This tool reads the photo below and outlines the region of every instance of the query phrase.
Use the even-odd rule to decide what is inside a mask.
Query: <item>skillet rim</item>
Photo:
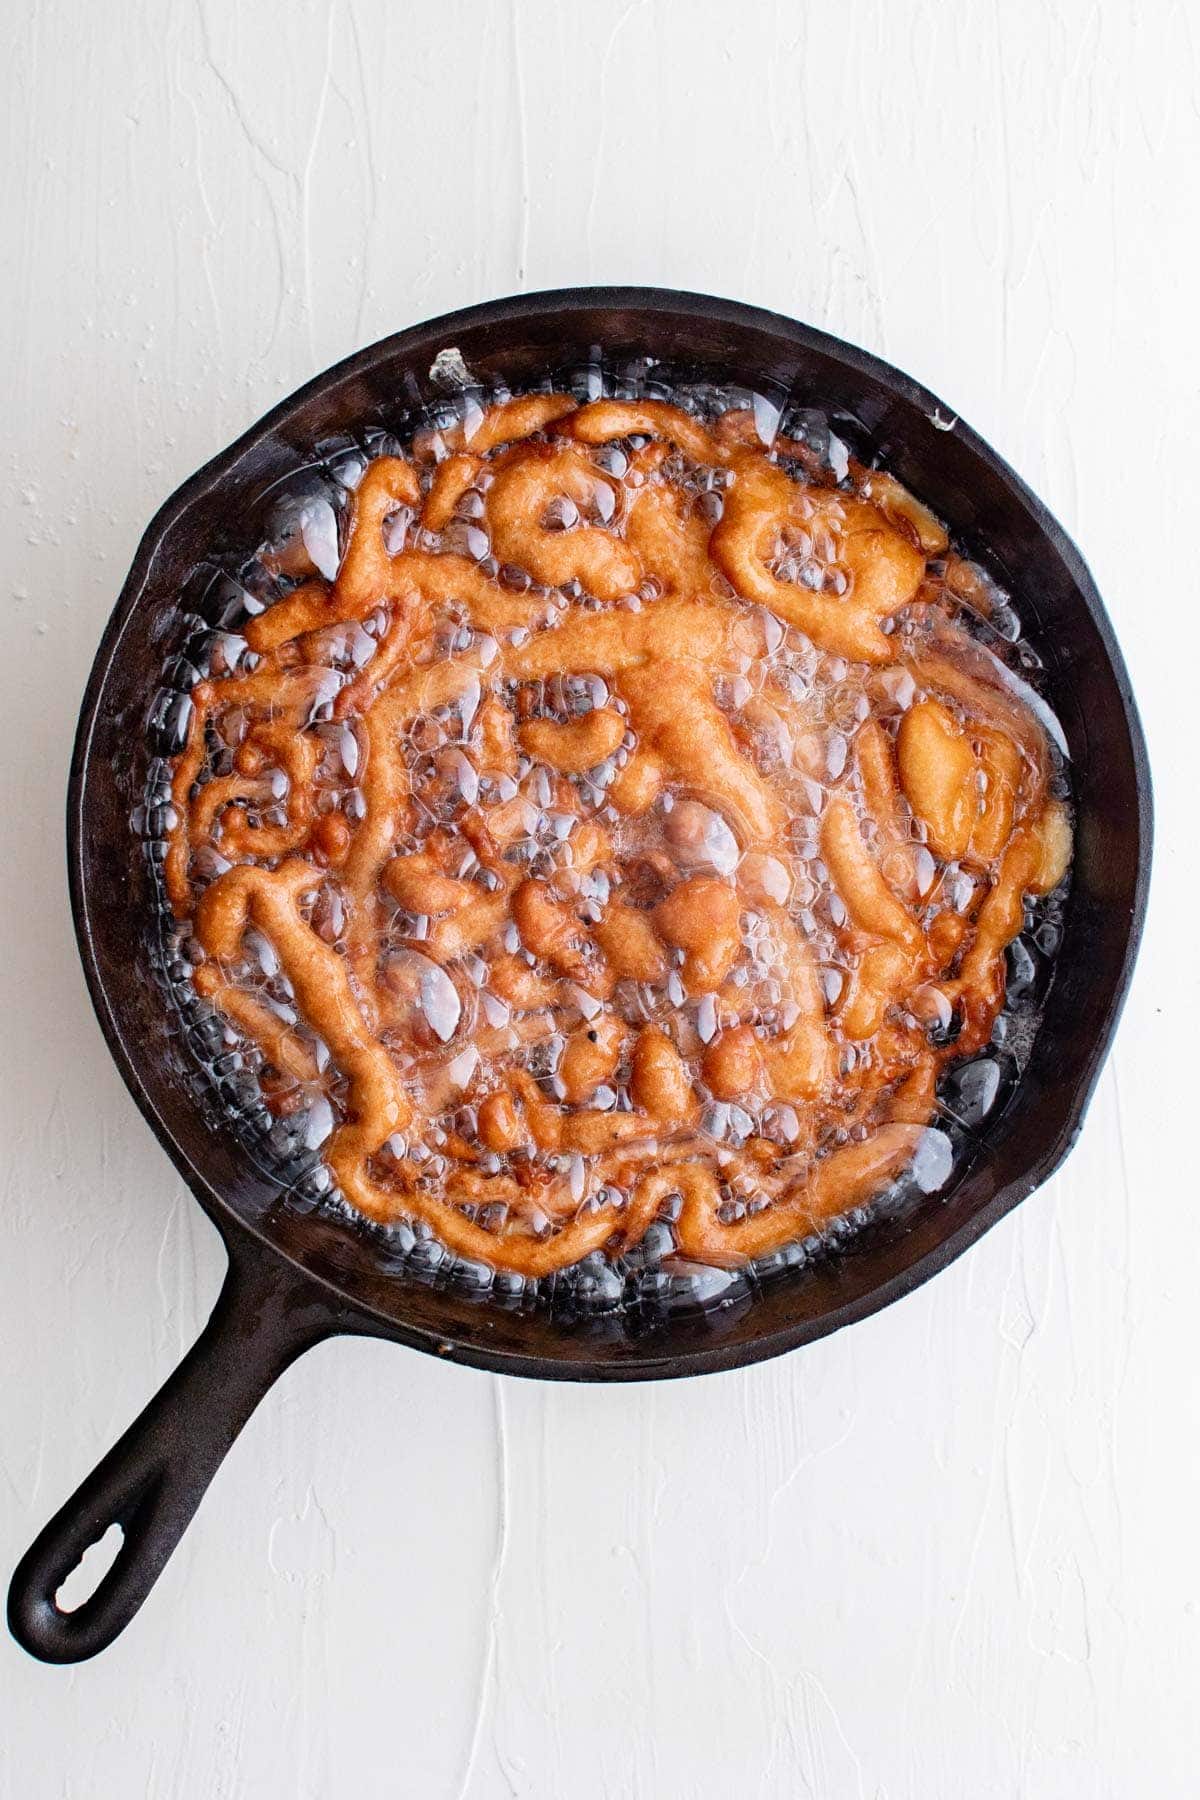
[[[938,1274],[1057,1171],[1078,1138],[1124,1007],[1143,930],[1152,857],[1153,799],[1145,740],[1121,650],[1090,570],[1070,536],[1005,459],[936,395],[888,362],[815,327],[746,303],[669,288],[624,286],[553,289],[492,300],[411,325],[345,357],[285,397],[173,491],[147,524],[96,652],[81,702],[67,788],[67,862],[72,918],[88,991],[106,1045],[135,1103],[174,1165],[219,1231],[232,1261],[258,1256],[283,1265],[297,1289],[317,1295],[329,1313],[329,1334],[350,1331],[380,1336],[473,1368],[545,1379],[608,1381],[664,1379],[738,1368],[797,1348],[880,1311]],[[816,351],[873,380],[902,402],[953,420],[956,436],[993,474],[1059,556],[1093,623],[1120,699],[1136,789],[1137,860],[1124,947],[1103,1020],[1088,1050],[1062,1125],[1042,1155],[998,1188],[989,1201],[891,1277],[819,1315],[733,1343],[719,1341],[685,1352],[670,1350],[670,1325],[641,1339],[618,1361],[597,1360],[588,1354],[586,1339],[564,1326],[554,1356],[453,1338],[389,1314],[319,1271],[308,1268],[221,1193],[183,1148],[141,1077],[138,1056],[123,1028],[97,950],[85,880],[84,843],[92,744],[111,672],[165,542],[190,505],[236,474],[238,464],[306,403],[329,388],[358,378],[431,337],[452,344],[456,333],[502,320],[599,309],[655,314],[680,312],[764,334],[800,351]]]

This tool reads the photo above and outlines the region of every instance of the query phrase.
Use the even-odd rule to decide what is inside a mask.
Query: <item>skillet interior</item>
[[[926,391],[878,361],[786,319],[729,303],[655,290],[573,290],[493,303],[397,334],[316,379],[185,484],[150,525],[100,650],[85,698],[71,781],[68,828],[73,904],[85,968],[103,1030],[132,1093],[237,1257],[257,1240],[315,1279],[331,1307],[352,1309],[350,1323],[469,1363],[544,1377],[615,1379],[687,1374],[756,1360],[814,1338],[882,1306],[939,1270],[1052,1172],[1075,1136],[1120,1009],[1139,934],[1149,862],[1150,797],[1144,747],[1121,658],[1086,567],[1064,533],[1001,460]],[[217,544],[246,541],[239,526],[264,490],[310,461],[314,442],[369,425],[390,423],[439,393],[428,373],[438,352],[454,346],[474,373],[519,387],[585,360],[596,345],[610,358],[650,355],[685,377],[738,382],[834,412],[849,441],[868,442],[1016,596],[1026,633],[1046,663],[1046,690],[1068,736],[1077,816],[1074,875],[1056,971],[1028,1068],[1009,1104],[986,1124],[975,1156],[949,1194],[867,1232],[852,1253],[777,1279],[751,1302],[650,1322],[624,1314],[567,1321],[542,1311],[516,1311],[385,1269],[371,1241],[334,1222],[278,1206],[275,1186],[254,1169],[230,1134],[211,1129],[174,1020],[152,968],[153,898],[130,820],[146,779],[146,723],[189,572]]]

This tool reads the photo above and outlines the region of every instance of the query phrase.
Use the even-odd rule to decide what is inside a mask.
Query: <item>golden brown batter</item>
[[[196,686],[188,741],[174,768],[165,880],[176,916],[194,921],[195,986],[263,1056],[262,1086],[277,1111],[328,1101],[335,1122],[323,1155],[346,1202],[374,1220],[423,1219],[455,1253],[531,1277],[635,1244],[669,1201],[680,1253],[699,1262],[736,1263],[789,1243],[879,1192],[908,1164],[932,1112],[939,1069],[986,1044],[1004,998],[1005,948],[1021,928],[1024,900],[1059,883],[1071,856],[1066,808],[1049,795],[1050,747],[1017,682],[963,627],[965,609],[987,610],[987,592],[932,516],[889,476],[854,464],[840,486],[800,442],[760,443],[749,411],[727,411],[709,425],[672,405],[539,394],[515,398],[366,466],[333,582],[320,578],[298,542],[276,547],[277,566],[300,583],[250,623],[237,666]]]

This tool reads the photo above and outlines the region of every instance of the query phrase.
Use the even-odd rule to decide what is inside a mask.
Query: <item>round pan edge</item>
[[[664,288],[598,287],[548,290],[489,301],[404,328],[342,359],[285,397],[176,489],[157,510],[144,532],[95,656],[81,703],[67,790],[67,863],[73,924],[90,997],[106,1044],[131,1095],[172,1162],[220,1231],[231,1256],[246,1254],[246,1240],[291,1269],[298,1286],[324,1293],[332,1332],[348,1331],[379,1335],[451,1361],[493,1372],[556,1380],[619,1381],[662,1379],[729,1370],[774,1357],[870,1316],[919,1287],[955,1260],[991,1227],[1057,1171],[1078,1137],[1123,1008],[1141,938],[1149,881],[1153,831],[1152,789],[1145,741],[1123,658],[1090,570],[1070,536],[1011,466],[944,402],[901,370],[825,331],[745,303]],[[659,1353],[648,1339],[617,1361],[597,1361],[582,1347],[551,1356],[508,1350],[402,1323],[298,1262],[223,1197],[178,1143],[144,1083],[109,997],[94,943],[83,867],[83,833],[92,738],[108,674],[167,535],[192,503],[218,482],[234,475],[239,461],[311,397],[364,374],[416,341],[453,337],[466,328],[555,310],[568,314],[598,308],[638,310],[646,313],[689,312],[826,354],[876,380],[896,396],[926,412],[953,416],[955,433],[991,468],[1061,556],[1092,620],[1121,698],[1137,793],[1137,852],[1133,902],[1121,964],[1103,1026],[1095,1036],[1063,1126],[1048,1150],[933,1248],[875,1287],[820,1316],[734,1344],[722,1343],[682,1352],[669,1349],[669,1326]]]

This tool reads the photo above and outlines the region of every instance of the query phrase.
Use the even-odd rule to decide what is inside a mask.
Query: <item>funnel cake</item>
[[[187,737],[175,765],[162,882],[188,946],[195,991],[225,1019],[277,1115],[306,1115],[343,1202],[375,1223],[422,1222],[457,1256],[536,1280],[598,1253],[631,1253],[660,1221],[678,1259],[729,1266],[768,1255],[878,1197],[915,1161],[936,1118],[939,1074],[987,1046],[1005,999],[1006,951],[1030,901],[1062,882],[1071,856],[1070,816],[1045,710],[1013,668],[1003,632],[984,628],[996,594],[977,569],[954,554],[938,521],[888,474],[851,461],[841,475],[803,438],[760,439],[753,411],[540,393],[477,408],[367,463],[344,505],[332,580],[296,530],[261,551],[279,591],[192,690]]]

